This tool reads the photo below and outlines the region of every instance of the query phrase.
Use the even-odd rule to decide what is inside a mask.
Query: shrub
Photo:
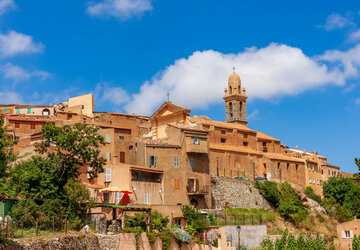
[[[305,190],[305,195],[311,199],[319,203],[320,205],[322,202],[321,197],[315,194],[313,189],[311,188],[313,187],[307,186]]]
[[[268,181],[266,180],[262,183],[257,181],[255,182],[255,186],[259,191],[265,199],[271,203],[273,207],[277,208],[279,206],[281,199],[281,195],[279,191],[276,183],[274,182]]]
[[[168,227],[168,230],[174,234],[175,238],[179,241],[187,243],[189,243],[193,240],[192,239],[190,235],[187,231],[181,229],[175,226],[170,226],[172,227]]]
[[[184,227],[186,228],[184,229],[192,235],[195,233],[201,233],[205,232],[209,230],[209,227],[207,221],[201,214],[198,208],[195,208],[191,206],[187,205],[182,207],[182,212],[187,222],[188,226]]]

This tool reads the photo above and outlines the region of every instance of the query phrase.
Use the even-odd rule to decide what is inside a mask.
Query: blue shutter
[[[152,156],[149,156],[149,166],[150,166],[154,165],[152,163]]]
[[[110,139],[111,140],[110,134],[106,134],[106,143],[110,143]]]
[[[16,108],[16,114],[20,113],[20,109],[18,108]]]
[[[27,108],[27,113],[31,113],[31,108]]]
[[[7,113],[8,107],[5,106],[4,109],[5,113]]]
[[[157,164],[157,158],[158,157],[154,156],[154,166],[158,165]]]
[[[193,170],[194,166],[194,159],[193,158],[189,158],[190,168],[192,168]]]

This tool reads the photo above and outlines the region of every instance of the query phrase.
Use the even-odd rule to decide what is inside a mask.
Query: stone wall
[[[109,235],[90,235],[82,236],[72,235],[56,238],[46,239],[41,237],[35,238],[26,238],[18,240],[15,240],[15,244],[11,246],[0,244],[0,250],[40,250],[44,249],[49,250],[61,249],[86,250],[125,250],[136,250],[136,239],[135,234],[129,233],[124,234],[120,233],[121,234]],[[150,244],[145,232],[139,236],[139,250],[162,250],[162,242],[160,238],[157,239],[154,244]],[[190,250],[194,249],[205,250],[215,250],[216,248],[209,245],[198,245],[194,243],[190,244],[182,244],[180,248],[173,238],[171,243],[172,245],[171,249],[179,249]]]
[[[237,208],[260,209],[271,209],[270,204],[263,197],[255,187],[253,181],[235,179],[224,177],[212,177],[212,196],[213,208],[217,209],[221,209],[225,207]]]

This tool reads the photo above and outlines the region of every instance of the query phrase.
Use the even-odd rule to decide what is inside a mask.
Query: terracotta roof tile
[[[239,152],[244,153],[257,154],[261,155],[262,153],[258,151],[248,148],[249,147],[236,146],[221,144],[216,144],[210,143],[210,149],[221,150],[228,151]]]
[[[257,131],[257,138],[265,140],[278,141],[280,142],[280,140],[270,136],[261,132]]]
[[[240,124],[223,122],[219,121],[210,120],[194,116],[189,118],[190,121],[199,122],[203,124],[210,125],[214,126],[227,128],[240,130],[249,132],[253,132],[255,133],[257,131],[252,130],[245,126]]]

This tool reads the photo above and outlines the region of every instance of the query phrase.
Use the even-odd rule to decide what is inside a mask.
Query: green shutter
[[[20,109],[18,108],[16,108],[16,114],[19,114],[20,113]]]
[[[5,113],[7,113],[8,109],[9,108],[5,106],[4,109]]]
[[[27,108],[27,113],[31,113],[31,108]]]

